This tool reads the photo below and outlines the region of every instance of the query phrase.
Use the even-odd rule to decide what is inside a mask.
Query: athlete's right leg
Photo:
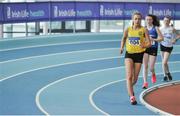
[[[168,60],[170,56],[170,53],[168,52],[161,52],[162,60],[162,68],[164,72],[164,79],[162,80],[167,81],[168,81],[168,74],[171,74],[169,73]]]
[[[141,68],[142,63],[135,63],[134,70],[134,82],[133,83],[135,84],[137,82]]]
[[[161,51],[161,55],[162,63],[162,67],[164,74],[164,76],[166,76],[165,73],[165,68],[163,63],[164,61],[164,51]]]
[[[153,84],[154,82],[155,84],[156,80],[155,68],[156,56],[154,56],[150,55],[149,59],[150,69],[150,70],[152,74],[151,80]]]
[[[164,70],[166,77],[168,77],[169,80],[172,80],[172,78],[170,74],[168,63],[169,57],[170,57],[170,53],[168,52],[164,52],[164,59],[162,65],[163,63]]]
[[[139,74],[141,67],[142,63],[134,63],[134,70],[133,68],[134,72],[133,70],[134,75],[133,73],[133,79],[132,84],[133,82],[132,86],[132,90],[133,90],[133,86],[134,86],[138,79]],[[130,98],[131,103],[132,105],[136,105],[137,103],[136,99],[134,95],[134,92],[133,94]]]
[[[126,75],[127,89],[129,96],[133,96],[133,86],[132,82],[134,69],[134,64],[133,60],[129,58],[125,58],[125,65],[126,71]]]
[[[165,52],[164,51],[164,56],[162,64],[163,64],[165,74],[168,73],[169,73],[168,61],[170,54],[171,53]]]
[[[142,89],[146,89],[148,86],[147,79],[148,73],[148,69],[149,55],[146,53],[144,53],[143,60],[143,80],[144,82],[142,87],[144,88]]]

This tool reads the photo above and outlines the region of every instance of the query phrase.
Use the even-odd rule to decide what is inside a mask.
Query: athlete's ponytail
[[[159,27],[160,25],[160,21],[158,17],[154,15],[154,21],[153,22],[155,26]]]
[[[152,17],[153,21],[153,25],[159,27],[160,26],[160,22],[158,17],[154,15],[150,14],[146,16]]]

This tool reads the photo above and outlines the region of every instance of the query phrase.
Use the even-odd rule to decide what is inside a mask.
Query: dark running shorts
[[[142,53],[133,53],[131,54],[126,51],[125,56],[125,58],[129,58],[133,60],[134,63],[142,63],[143,59],[144,52]]]
[[[147,48],[145,52],[146,53],[153,56],[157,56],[158,48],[152,47],[148,48]]]
[[[162,45],[160,45],[160,47],[161,51],[171,53],[173,49],[173,47],[166,47]]]

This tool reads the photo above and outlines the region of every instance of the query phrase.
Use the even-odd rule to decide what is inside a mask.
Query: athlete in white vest
[[[175,43],[180,36],[180,35],[178,35],[177,36],[176,31],[170,24],[171,18],[169,16],[165,16],[167,17],[164,17],[164,22],[163,20],[164,26],[160,28],[162,34],[164,38],[165,39],[161,42],[160,46],[162,59],[162,66],[164,73],[164,79],[162,80],[167,81],[171,81],[172,79],[172,77],[169,70],[168,61],[169,58],[173,49],[173,44],[175,44]]]

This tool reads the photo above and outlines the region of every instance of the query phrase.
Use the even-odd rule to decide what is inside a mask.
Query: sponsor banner
[[[29,17],[29,13],[27,9],[27,4],[25,3],[12,3],[8,4],[4,4],[4,13],[3,11],[4,15],[4,22],[20,22],[18,21],[22,22],[26,22],[28,17]]]
[[[49,13],[50,9],[50,6],[48,2],[46,3],[37,3],[39,4],[33,3],[29,3],[28,6],[28,10],[29,14],[28,21],[32,21],[37,20],[35,21],[40,20],[49,20],[50,16],[50,11]]]
[[[176,4],[175,7],[174,15],[174,19],[179,20],[180,20],[180,4]]]
[[[3,6],[4,5],[0,4],[0,23],[3,23],[4,18],[3,15]]]
[[[154,14],[155,15],[161,19],[165,18],[163,17],[165,16],[169,16],[174,17],[174,14],[175,6],[176,5],[172,4],[168,3],[170,4],[164,3],[165,4],[161,3],[162,4],[158,3],[156,4],[150,4],[149,7],[149,12],[150,14]]]
[[[57,20],[61,21],[70,20],[94,20],[92,19],[101,20],[118,20],[122,19],[126,20],[131,19],[133,13],[135,12],[139,12],[143,15],[143,19],[147,14],[153,14],[157,16],[161,19],[163,19],[163,17],[167,15],[171,16],[174,20],[179,20],[180,18],[180,4],[178,3],[135,3],[127,2],[129,3],[121,2],[37,2],[33,3],[1,3],[0,6],[0,12],[1,10],[0,19],[0,23],[11,23],[39,21],[52,21]]]
[[[99,8],[100,15],[100,19],[123,19],[124,17],[124,12],[123,14],[124,10],[124,4],[122,3],[100,3]]]
[[[95,2],[97,3],[93,2],[79,2],[75,3],[76,12],[75,10],[76,14],[76,18],[77,20],[80,19],[98,19],[99,17],[99,3]]]
[[[145,3],[125,3],[124,16],[125,19],[131,19],[132,18],[132,14],[135,12],[140,12],[142,14],[143,18],[146,16],[149,10],[149,4]]]
[[[50,11],[51,15],[51,20],[69,20],[67,19],[71,20],[75,20],[76,13],[75,8],[75,2],[56,2],[58,3],[52,2],[51,5],[51,13]]]

